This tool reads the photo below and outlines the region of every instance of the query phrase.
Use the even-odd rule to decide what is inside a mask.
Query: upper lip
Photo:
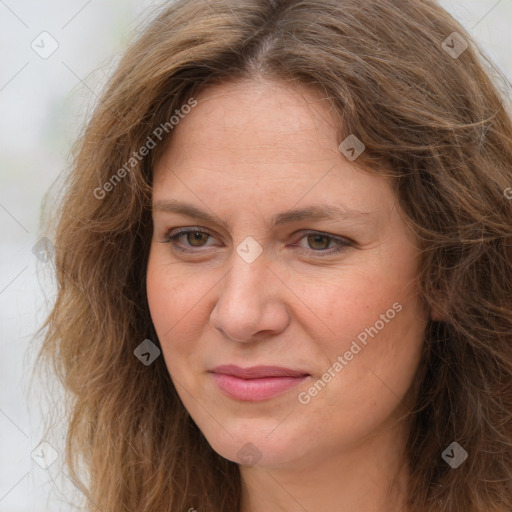
[[[235,365],[221,365],[212,369],[211,372],[216,373],[220,373],[245,379],[249,379],[269,377],[301,377],[309,375],[308,372],[275,366],[255,366],[246,368],[242,368]]]

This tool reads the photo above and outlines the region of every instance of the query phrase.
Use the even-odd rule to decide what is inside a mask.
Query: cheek
[[[159,337],[167,330],[171,329],[175,321],[177,310],[175,306],[176,301],[175,296],[177,283],[171,279],[170,273],[166,267],[160,261],[157,250],[152,249],[150,253],[147,270],[146,283],[146,288],[148,303],[152,320]]]
[[[324,352],[329,353],[330,364],[325,371],[336,361],[341,364],[325,391],[321,391],[322,396],[316,405],[322,410],[325,405],[340,410],[351,411],[349,420],[363,429],[372,429],[378,423],[386,418],[403,400],[413,381],[421,356],[425,328],[427,321],[417,297],[411,297],[407,290],[390,287],[387,294],[382,290],[365,301],[365,307],[361,309],[348,300],[344,302],[345,308],[333,330],[340,335],[328,346],[324,346]],[[337,419],[338,427],[350,430],[351,426],[345,423],[345,419],[340,415]]]
[[[147,270],[146,287],[149,309],[154,326],[165,354],[166,347],[174,340],[182,338],[175,336],[177,330],[184,326],[187,313],[191,308],[190,288],[183,274],[179,275],[175,270],[175,266],[164,263],[164,259],[161,254],[161,248],[151,249]]]
[[[320,401],[324,400],[335,406],[341,402],[354,411],[365,409],[361,404],[380,401],[380,408],[392,407],[405,395],[411,384],[421,356],[424,333],[427,322],[427,311],[417,295],[417,283],[416,279],[417,265],[409,244],[402,244],[402,250],[386,254],[382,253],[358,269],[345,270],[339,277],[323,288],[322,293],[316,293],[312,301],[318,313],[330,330],[330,336],[317,338],[321,352],[328,355],[328,360],[321,372],[326,372],[340,356],[344,359],[343,368],[332,372],[336,375],[328,385],[332,392],[320,392],[325,395]]]
[[[169,258],[165,251],[166,247],[156,246],[150,253],[147,270],[146,287],[150,315],[161,345],[164,358],[170,373],[177,376],[184,372],[186,366],[199,364],[198,359],[203,352],[199,346],[203,331],[209,317],[206,309],[208,305],[208,293],[212,288],[214,284],[209,282],[204,275],[200,276],[193,268],[169,263]]]

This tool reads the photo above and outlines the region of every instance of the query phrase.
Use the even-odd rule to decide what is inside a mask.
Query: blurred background
[[[60,177],[67,168],[71,146],[84,124],[101,89],[126,45],[136,34],[141,22],[148,19],[160,3],[143,0],[46,0],[0,0],[0,218],[0,512],[67,512],[76,510],[80,493],[70,482],[63,466],[62,426],[54,428],[52,438],[43,437],[45,412],[48,403],[36,379],[29,388],[34,356],[39,345],[32,338],[49,310],[54,294],[52,276],[52,244],[40,227],[40,209],[43,196],[48,192],[51,204]],[[472,33],[485,52],[512,82],[512,0],[445,0],[440,3]],[[57,387],[52,397],[60,401]]]

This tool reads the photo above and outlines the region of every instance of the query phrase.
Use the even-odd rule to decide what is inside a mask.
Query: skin
[[[252,79],[213,86],[197,97],[198,105],[181,120],[154,171],[153,210],[154,229],[147,272],[147,292],[151,314],[170,376],[187,410],[217,453],[240,464],[243,492],[241,512],[325,510],[378,512],[402,510],[407,473],[399,463],[407,433],[405,400],[419,362],[428,314],[417,295],[418,253],[405,226],[387,177],[359,171],[338,149],[337,116],[316,92],[295,84]],[[266,364],[306,370],[311,376],[299,386],[268,400],[250,403],[223,396],[208,370],[218,365],[231,363],[243,367]],[[298,393],[307,391],[349,348],[360,332],[376,323],[397,302],[403,307],[306,405],[299,402]],[[272,227],[271,216],[292,209],[329,204],[360,212],[359,216],[331,217],[326,220],[303,220]],[[154,208],[159,202],[173,199],[187,202],[221,219],[214,222]],[[173,242],[191,253],[178,253],[164,237],[170,230],[183,227],[200,228],[209,234],[184,236]],[[250,264],[235,250],[250,235],[264,251]],[[250,441],[256,465],[242,464],[239,450]],[[353,243],[335,254],[336,237],[344,237]],[[330,234],[331,239],[308,237],[310,231]]]

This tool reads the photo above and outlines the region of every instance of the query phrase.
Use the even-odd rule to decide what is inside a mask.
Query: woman
[[[53,363],[72,401],[66,458],[76,483],[86,489],[89,510],[253,512],[318,510],[504,512],[512,509],[512,203],[506,196],[512,181],[512,122],[509,108],[489,73],[471,36],[434,1],[288,0],[182,0],[165,6],[121,60],[79,143],[56,221],[55,245],[59,293],[39,357]],[[85,461],[89,482],[83,485],[77,457]]]

